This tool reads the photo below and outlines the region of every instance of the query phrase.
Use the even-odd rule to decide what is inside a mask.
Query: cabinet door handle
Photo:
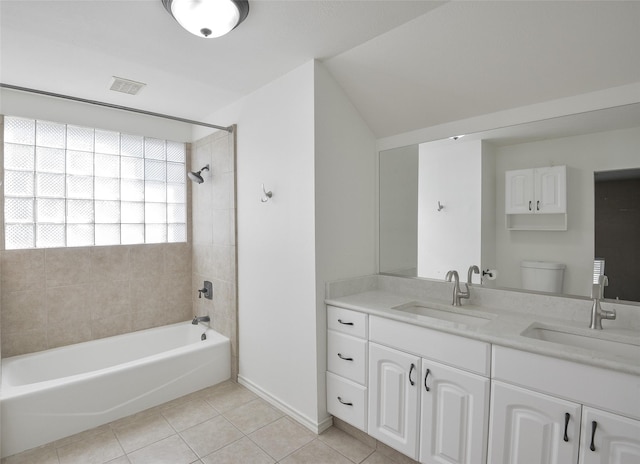
[[[529,201],[529,211],[532,211],[532,201]]]
[[[569,439],[567,434],[569,421],[570,419],[570,415],[569,413],[565,413],[565,421],[564,434],[564,438],[563,438],[566,443],[567,441],[568,443]]]
[[[536,203],[536,210],[539,211],[540,209],[540,203],[539,199]]]
[[[596,451],[596,448],[594,442],[595,434],[597,426],[597,422],[596,421],[592,421],[592,433],[590,446],[590,450],[592,451]]]
[[[351,402],[346,402],[342,400],[340,396],[337,397],[337,398],[340,403],[344,405],[351,406],[353,406],[353,403]]]
[[[410,368],[409,375],[409,381],[411,386],[415,385],[415,383],[412,379],[412,373],[415,368],[415,364],[412,363]]]
[[[424,386],[426,391],[429,392],[430,390],[430,389],[427,385],[427,379],[430,373],[430,369],[427,369],[426,372],[424,380]]]
[[[338,321],[339,323],[345,325],[352,326],[355,324],[352,322],[345,322],[340,319],[338,319]]]
[[[341,359],[347,361],[353,361],[354,359],[350,357],[346,357],[344,356],[340,353],[338,353],[337,356]]]

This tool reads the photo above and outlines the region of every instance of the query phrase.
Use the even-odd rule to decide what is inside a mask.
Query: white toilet
[[[562,293],[563,281],[565,265],[560,263],[540,261],[521,261],[522,289],[553,293]]]

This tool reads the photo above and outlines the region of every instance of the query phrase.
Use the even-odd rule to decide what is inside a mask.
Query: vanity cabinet
[[[489,462],[493,464],[512,464],[577,463],[579,447],[581,405],[514,386],[495,381],[492,384],[491,403],[491,418],[490,423],[491,437],[489,449]]]
[[[485,463],[487,437],[489,389],[488,368],[490,345],[485,343],[408,324],[372,316],[370,320],[369,349],[369,434],[386,444],[423,463]]]
[[[369,344],[369,410],[368,433],[375,438],[405,454],[413,459],[417,459],[418,443],[418,433],[420,357],[374,343]]]
[[[579,464],[619,464],[640,463],[640,421],[631,419],[585,406],[583,410],[582,419],[581,450]]]
[[[640,402],[638,398],[638,377],[633,375],[494,345],[493,351],[489,459],[491,464],[522,463],[536,463],[625,464],[640,462]]]
[[[489,379],[429,360],[423,359],[422,364],[420,442],[420,452],[419,459],[421,463],[478,463],[485,462],[487,438],[487,425],[490,383]]]
[[[327,409],[329,413],[363,431],[367,432],[367,368],[368,344],[367,340],[368,330],[368,316],[362,313],[332,306],[327,306],[327,371],[326,377],[327,387]]]
[[[566,230],[566,214],[567,210],[566,201],[566,166],[554,166],[550,167],[507,171],[505,175],[505,209],[507,228],[513,230]]]
[[[330,413],[422,464],[632,464],[640,463],[640,402],[638,398],[638,376],[622,372],[501,346],[352,310],[328,306],[327,408]]]

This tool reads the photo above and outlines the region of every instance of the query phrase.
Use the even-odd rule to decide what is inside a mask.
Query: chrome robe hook
[[[260,201],[264,203],[270,200],[273,196],[273,193],[270,191],[266,191],[264,184],[262,184],[263,196]]]

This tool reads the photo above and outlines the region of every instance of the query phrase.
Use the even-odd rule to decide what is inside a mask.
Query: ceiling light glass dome
[[[247,17],[249,10],[248,0],[162,0],[163,5],[182,27],[192,34],[205,38],[215,38],[225,35],[236,27]]]

